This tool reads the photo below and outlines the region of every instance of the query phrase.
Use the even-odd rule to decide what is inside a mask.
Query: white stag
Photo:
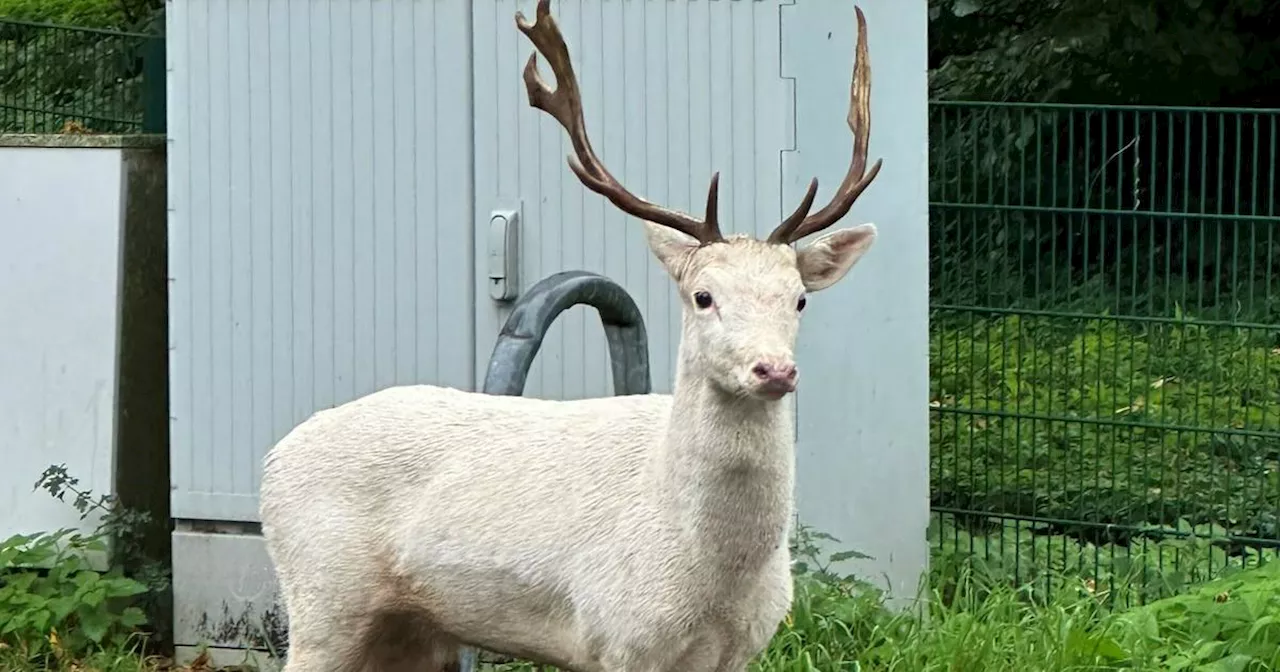
[[[848,122],[854,136],[852,165],[830,204],[810,214],[818,185],[812,181],[801,205],[764,240],[720,233],[717,218],[717,175],[711,181],[704,219],[647,202],[621,185],[594,153],[585,128],[580,93],[566,44],[550,13],[549,0],[539,0],[534,24],[517,12],[516,23],[555,71],[555,91],[538,76],[536,52],[523,70],[530,104],[557,119],[573,142],[569,166],[585,186],[644,223],[651,251],[677,284],[684,314],[673,393],[567,401],[488,395],[426,385],[392,387],[315,414],[284,437],[267,456],[260,494],[263,531],[279,580],[291,632],[287,672],[368,669],[457,670],[459,646],[466,645],[580,672],[741,672],[770,639],[791,604],[789,537],[793,506],[794,442],[790,405],[784,400],[798,382],[793,350],[806,293],[827,288],[842,278],[875,240],[873,224],[831,231],[797,251],[791,244],[840,220],[880,170],[880,160],[867,171],[870,76],[864,15],[856,8],[858,34]]]

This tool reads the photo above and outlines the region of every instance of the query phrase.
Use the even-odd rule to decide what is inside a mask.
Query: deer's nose
[[[768,362],[762,361],[755,364],[752,369],[752,373],[763,383],[788,385],[793,384],[797,376],[797,372],[795,364],[791,362]]]

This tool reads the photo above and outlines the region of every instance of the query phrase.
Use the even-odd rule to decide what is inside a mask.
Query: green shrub
[[[0,543],[0,623],[0,644],[21,660],[49,665],[52,661],[79,660],[103,650],[129,648],[135,637],[135,629],[147,621],[141,610],[128,604],[127,599],[145,592],[146,586],[122,575],[118,569],[105,572],[94,571],[85,559],[84,553],[105,551],[106,545],[100,537],[79,535],[69,529],[52,533],[12,537]]]
[[[0,18],[68,25],[109,28],[121,26],[125,18],[122,3],[118,0],[0,0]]]
[[[929,536],[935,548],[935,562],[972,564],[984,576],[1005,581],[1009,586],[1019,586],[1031,596],[1043,597],[1065,589],[1077,595],[1092,595],[1118,606],[1141,604],[1179,593],[1216,577],[1233,575],[1246,568],[1258,566],[1274,554],[1247,547],[1230,552],[1210,538],[1195,536],[1132,540],[1124,543],[1096,543],[1070,535],[1048,532],[1033,522],[995,518],[986,519],[982,532],[975,532],[973,521],[958,525],[954,517],[934,514]],[[1191,536],[1190,525],[1181,528]]]
[[[111,495],[97,496],[82,487],[63,465],[50,466],[34,485],[79,511],[82,520],[93,514],[100,518],[92,534],[83,535],[71,530],[16,536],[0,542],[0,670],[49,669],[90,670],[101,672],[132,672],[155,669],[157,663],[146,656],[144,650],[154,633],[141,630],[164,600],[169,600],[169,567],[149,555],[145,537],[156,524],[148,513],[125,508]],[[98,571],[87,559],[88,554],[105,554],[110,546],[106,571]]]
[[[1190,593],[1166,599],[1121,615],[1118,620],[1127,647],[1147,650],[1163,670],[1181,670],[1202,669],[1201,665],[1218,664],[1217,668],[1243,671],[1280,669],[1280,562],[1272,562],[1260,568],[1202,585]]]

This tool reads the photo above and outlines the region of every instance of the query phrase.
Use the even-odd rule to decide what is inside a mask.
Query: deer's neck
[[[771,402],[733,397],[720,391],[683,361],[677,370],[670,421],[665,441],[658,451],[657,474],[662,508],[703,567],[725,572],[741,572],[759,568],[787,541],[794,483],[794,439],[790,400]]]

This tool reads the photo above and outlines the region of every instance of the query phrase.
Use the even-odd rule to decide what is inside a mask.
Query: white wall
[[[261,460],[272,445],[310,414],[391,385],[426,382],[469,388],[475,384],[471,247],[471,79],[460,58],[469,49],[469,0],[339,0],[186,0],[167,4],[169,176],[170,353],[173,517],[187,519],[255,521]]]
[[[68,472],[97,495],[113,492],[114,425],[121,228],[122,160],[120,148],[0,147],[0,272],[0,540],[14,534],[44,532],[69,527],[91,532],[98,519],[94,516],[82,522],[70,502],[59,502],[43,490],[33,492],[34,483],[48,466],[65,462]]]
[[[915,596],[928,558],[926,535],[929,502],[927,128],[927,9],[925,0],[861,0],[867,21],[872,78],[872,128],[869,159],[884,158],[883,169],[840,226],[874,221],[880,233],[875,244],[844,281],[812,297],[805,314],[796,357],[803,379],[798,397],[797,503],[801,520],[842,540],[837,550],[855,550],[873,557],[847,567],[889,590],[897,603]],[[848,169],[852,138],[846,120],[856,27],[852,2],[804,2],[783,10],[783,75],[796,78],[795,152],[787,153],[783,202],[798,203],[812,175],[821,182],[817,203],[825,203]]]

